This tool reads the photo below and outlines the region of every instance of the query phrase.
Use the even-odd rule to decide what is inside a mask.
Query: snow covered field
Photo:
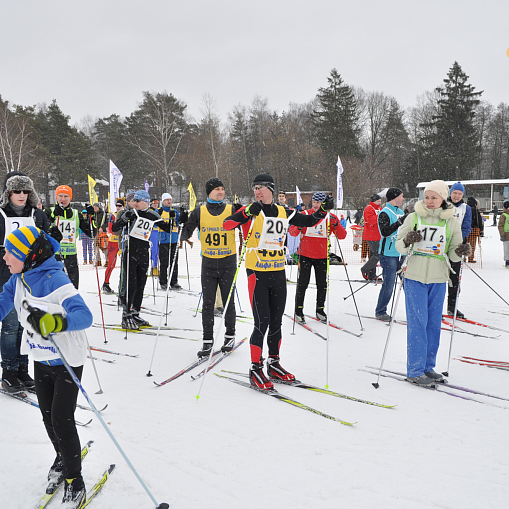
[[[88,329],[90,345],[140,356],[136,358],[94,352],[95,358],[113,360],[113,364],[95,361],[104,393],[96,396],[98,386],[90,360],[85,367],[83,385],[97,407],[109,407],[101,414],[157,500],[177,509],[284,508],[299,509],[345,508],[412,509],[436,507],[450,509],[507,507],[509,494],[509,402],[475,395],[482,404],[423,389],[389,378],[381,378],[379,390],[373,388],[376,377],[360,370],[368,366],[379,366],[388,330],[387,324],[364,318],[361,338],[330,328],[328,383],[331,390],[377,402],[398,405],[393,409],[380,408],[291,387],[277,386],[282,394],[356,425],[348,427],[213,376],[222,369],[248,372],[250,347],[246,343],[206,376],[199,401],[196,397],[202,380],[192,381],[188,374],[163,387],[156,387],[152,381],[163,381],[193,361],[201,344],[201,315],[193,317],[199,296],[170,292],[168,325],[195,331],[163,331],[188,340],[160,336],[152,368],[153,377],[147,377],[156,337],[147,335],[107,331],[108,344],[104,346],[103,329]],[[0,470],[0,509],[32,509],[45,490],[47,472],[55,456],[37,409],[0,394],[1,465]],[[135,509],[155,507],[92,412],[77,409],[77,419],[94,421],[79,431],[82,442],[95,440],[82,469],[89,489],[110,463],[117,463],[116,471],[90,507]],[[509,362],[509,334],[472,325],[460,324],[464,329],[490,338],[455,333],[449,382],[509,398],[509,372],[460,362],[453,358],[465,356]],[[283,318],[282,364],[302,381],[322,387],[326,384],[326,342],[297,325],[292,336],[292,320]],[[473,272],[464,268],[459,308],[468,318],[509,330],[508,307]],[[502,247],[496,227],[486,226],[483,242],[483,268],[471,267],[508,301],[509,272],[502,267]],[[331,321],[358,334],[360,327],[352,299],[342,299],[350,293],[343,266],[331,266],[331,297],[329,311]],[[385,365],[388,370],[405,371],[406,353],[405,326],[394,324]],[[96,324],[102,322],[94,268],[82,265],[80,291],[93,312]],[[356,293],[360,315],[373,316],[379,288],[370,285]],[[188,251],[191,290],[200,291],[199,245]],[[238,286],[243,315],[250,316],[245,271],[241,269]],[[437,370],[446,370],[450,333],[443,331]],[[121,314],[114,306],[104,306],[105,323],[120,323]],[[165,293],[159,290],[156,298],[146,297],[143,305],[161,311]],[[305,312],[314,313],[315,289],[307,289]],[[252,325],[238,321],[237,340],[249,335]],[[292,313],[296,285],[288,284],[287,313]],[[360,264],[347,265],[351,279],[360,279]],[[405,320],[403,294],[395,317]],[[181,250],[179,274],[186,275],[185,255]],[[311,326],[325,335],[327,326],[309,320]],[[115,268],[110,285],[116,290],[119,270]],[[115,303],[115,296],[102,296],[103,303]],[[152,279],[147,280],[146,293],[152,293]],[[143,315],[157,326],[159,317]],[[48,506],[59,507],[61,495]],[[104,268],[99,269],[100,283],[104,278]],[[179,281],[187,289],[186,277]],[[296,279],[295,266],[291,278]]]

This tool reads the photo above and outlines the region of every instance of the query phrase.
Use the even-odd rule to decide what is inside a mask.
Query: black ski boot
[[[112,289],[108,283],[104,283],[102,286],[101,290],[103,294],[110,295],[114,295],[115,293]]]
[[[18,371],[3,369],[2,376],[2,386],[8,393],[13,394],[19,393],[23,392],[24,388],[17,376]]]
[[[148,327],[152,325],[146,320],[145,320],[139,316],[139,311],[137,310],[132,310],[131,315],[133,321],[140,327]]]
[[[327,316],[324,310],[324,307],[318,307],[320,308],[316,308],[316,318],[322,322],[326,323],[327,319]]]
[[[61,454],[57,453],[55,460],[49,471],[48,476],[48,485],[46,489],[46,494],[52,494],[64,480],[63,468],[63,464]]]
[[[295,320],[299,323],[306,323],[303,311],[303,307],[301,306],[300,306],[296,308],[294,315]]]
[[[124,312],[121,325],[123,329],[130,330],[139,330],[139,326],[133,318],[131,313]]]
[[[26,364],[22,364],[24,365],[19,365],[17,374],[17,378],[26,389],[32,389],[36,386],[34,381],[29,374],[28,369],[28,365]]]
[[[64,495],[62,501],[62,507],[65,507],[65,509],[80,509],[85,504],[86,500],[86,490],[84,482],[82,476],[72,479],[65,479],[64,487],[65,489]]]
[[[213,341],[213,340],[204,339],[203,341],[203,345],[202,350],[200,350],[197,354],[199,358],[206,357],[208,357],[212,351]]]
[[[224,337],[224,343],[221,349],[223,353],[232,351],[235,343],[235,331],[230,329],[227,329],[225,334]]]

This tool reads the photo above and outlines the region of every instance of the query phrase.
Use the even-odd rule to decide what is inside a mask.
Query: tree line
[[[151,195],[155,197],[169,191],[173,193],[175,201],[187,201],[187,185],[192,181],[199,198],[204,198],[203,183],[213,175],[223,180],[229,196],[249,196],[252,179],[258,173],[267,172],[273,174],[278,190],[293,191],[297,184],[301,190],[336,190],[336,162],[339,154],[344,167],[343,180],[346,206],[360,208],[375,190],[391,186],[401,187],[410,196],[414,195],[417,182],[432,180],[503,178],[509,176],[509,106],[503,102],[496,107],[482,99],[483,91],[477,91],[459,64],[455,61],[440,86],[420,96],[415,106],[403,110],[396,98],[381,92],[370,92],[347,84],[337,70],[333,69],[313,99],[306,104],[290,104],[286,112],[271,111],[267,99],[255,97],[250,105],[235,105],[224,122],[217,116],[214,100],[209,96],[204,97],[200,120],[195,120],[187,112],[187,105],[168,92],[143,92],[141,103],[127,118],[115,114],[99,119],[85,118],[77,125],[73,125],[54,99],[49,105],[25,106],[11,104],[0,96],[0,172],[23,171],[32,177],[39,191],[47,200],[51,189],[63,182],[77,188],[75,199],[86,201],[87,173],[95,179],[109,180],[109,159],[123,172],[122,191],[143,188],[145,181],[151,186]]]

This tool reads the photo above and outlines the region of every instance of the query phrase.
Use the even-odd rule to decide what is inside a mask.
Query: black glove
[[[505,240],[505,236],[501,236],[500,239],[503,243]]]
[[[421,230],[414,231],[416,230],[410,230],[406,235],[404,239],[404,243],[406,247],[407,247],[412,244],[417,243],[422,241],[422,235],[420,231]]]
[[[252,202],[245,210],[245,214],[250,217],[259,215],[263,208],[261,203],[259,202]]]
[[[54,225],[49,228],[48,233],[50,236],[58,242],[59,242],[62,240],[63,236],[59,229],[56,225]]]
[[[472,251],[471,245],[467,243],[462,243],[454,250],[456,254],[457,255],[461,257],[468,257],[471,255]]]
[[[332,194],[328,194],[330,195],[321,203],[321,207],[320,207],[323,211],[327,211],[333,209],[334,207],[334,200]]]
[[[176,217],[176,211],[173,209],[171,209],[169,213],[169,217],[172,218]]]
[[[86,210],[88,215],[93,216],[95,213],[93,206],[89,205],[91,204],[86,203],[85,206]]]
[[[399,217],[397,222],[398,222],[400,226],[405,222],[406,216],[407,215]]]
[[[30,307],[30,313],[27,318],[28,321],[37,333],[46,338],[51,333],[58,333],[67,329],[67,320],[62,315],[58,314],[53,315],[39,309]]]
[[[56,218],[56,216],[65,217],[65,212],[63,208],[57,203],[54,208],[53,214]]]
[[[179,219],[179,223],[182,225],[186,224],[189,218],[188,212],[184,211],[181,211],[180,214]]]
[[[484,233],[482,230],[480,233],[480,237],[484,237]]]
[[[133,209],[130,209],[123,214],[122,219],[124,219],[127,221],[132,221],[136,219],[136,214]]]

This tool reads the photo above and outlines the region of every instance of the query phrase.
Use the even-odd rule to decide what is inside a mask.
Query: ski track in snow
[[[108,345],[103,344],[103,330],[94,328],[87,330],[90,345],[140,356],[135,358],[93,352],[95,357],[115,360],[115,364],[96,362],[104,394],[96,395],[98,385],[89,359],[85,367],[82,383],[96,406],[109,405],[102,416],[159,503],[167,501],[172,509],[214,509],[274,507],[330,509],[335,507],[393,509],[505,508],[509,494],[508,410],[466,401],[382,377],[378,391],[371,386],[377,377],[358,370],[379,365],[389,328],[383,323],[363,318],[364,333],[360,339],[329,327],[329,389],[381,403],[398,403],[395,409],[379,408],[290,387],[276,386],[283,394],[329,414],[357,424],[349,428],[212,376],[222,369],[245,371],[249,370],[249,345],[242,346],[206,376],[200,400],[195,399],[202,380],[193,382],[189,375],[198,373],[204,365],[161,388],[152,381],[163,381],[193,361],[201,343],[159,336],[151,377],[147,377],[155,341],[154,336],[128,334],[107,329]],[[2,460],[0,470],[0,508],[12,509],[33,507],[44,492],[47,472],[55,456],[37,409],[1,395],[0,419]],[[118,465],[105,487],[91,505],[95,509],[154,507],[95,416],[78,408],[77,419],[94,418],[90,426],[78,429],[82,443],[95,440],[82,467],[88,489],[111,463]],[[326,382],[326,343],[299,326],[292,335],[293,322],[283,317],[282,364],[304,382],[323,387]],[[509,312],[506,305],[465,266],[459,307],[467,318],[509,329],[507,317],[487,311]],[[509,373],[451,360],[449,382],[509,398]],[[487,225],[482,243],[483,269],[471,265],[500,295],[507,296],[508,272],[503,268],[502,248],[497,229]],[[342,300],[349,292],[343,267],[331,266],[331,298],[328,310],[332,322],[358,333],[359,323],[352,299]],[[509,361],[509,334],[502,333],[498,341],[455,333],[452,357],[466,356]],[[186,328],[201,328],[201,314],[193,316],[199,297],[170,292],[168,325]],[[405,372],[406,354],[406,328],[395,323],[384,367]],[[81,265],[80,292],[94,314],[94,322],[101,322],[98,296],[87,292],[97,291],[95,268]],[[373,315],[380,287],[369,285],[356,294],[360,314]],[[188,251],[191,290],[200,291],[199,243]],[[245,270],[240,268],[238,287],[243,313],[250,316]],[[443,331],[436,370],[446,371],[450,333]],[[120,323],[121,314],[115,307],[104,306],[105,323]],[[313,313],[317,290],[308,288],[304,311]],[[296,285],[288,285],[286,312],[292,314]],[[237,322],[237,340],[250,335],[252,325]],[[144,298],[143,306],[162,310],[163,299]],[[361,262],[347,265],[351,279],[359,279]],[[172,331],[178,336],[202,339],[200,332]],[[404,294],[395,318],[405,320]],[[179,256],[179,274],[186,275],[185,255]],[[463,328],[482,334],[486,329],[462,323]],[[110,285],[116,290],[119,270],[115,268]],[[315,322],[311,326],[325,335],[327,326]],[[141,313],[157,327],[160,318]],[[152,280],[148,278],[145,293],[152,293]],[[180,284],[187,290],[188,278],[180,277]],[[101,296],[105,302],[115,302],[115,296]],[[99,269],[100,284],[104,279],[104,268]],[[60,495],[49,507],[59,507]],[[351,243],[350,232],[343,246]],[[354,290],[362,284],[352,283]],[[78,401],[87,404],[82,395]]]

